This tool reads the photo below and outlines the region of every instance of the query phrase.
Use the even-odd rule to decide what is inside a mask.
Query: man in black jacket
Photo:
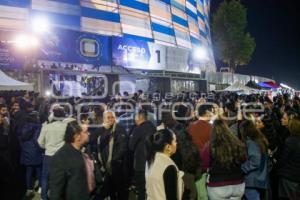
[[[148,137],[156,132],[156,128],[155,127],[151,122],[146,120],[147,118],[147,111],[145,110],[141,110],[136,114],[135,118],[135,122],[137,126],[134,129],[129,142],[129,147],[130,151],[134,154],[134,162],[133,166],[134,170],[134,179],[138,194],[138,200],[146,200],[145,177],[146,155],[146,149],[145,144],[146,140]]]
[[[13,193],[11,188],[13,188],[15,179],[11,177],[13,177],[14,171],[12,166],[11,158],[9,150],[9,141],[10,137],[9,132],[9,121],[7,117],[4,113],[3,111],[7,110],[7,109],[6,105],[0,104],[0,183],[3,187],[1,191],[1,198],[6,199],[18,199],[15,197],[11,197],[16,195]]]
[[[89,185],[93,185],[89,180],[93,180],[88,178],[87,168],[85,163],[83,154],[80,149],[88,142],[89,136],[88,130],[86,126],[79,126],[76,121],[73,121],[68,124],[66,131],[65,138],[65,143],[63,147],[57,151],[55,155],[51,158],[50,167],[49,179],[50,193],[50,200],[89,200],[91,191]]]
[[[104,112],[103,117],[104,120],[103,127],[102,127],[94,132],[98,135],[97,140],[97,148],[98,158],[100,162],[104,167],[106,172],[106,176],[102,190],[99,198],[102,199],[109,196],[113,200],[128,200],[128,191],[127,178],[128,174],[127,159],[127,135],[125,129],[121,125],[117,124],[115,114],[113,111],[108,110]]]

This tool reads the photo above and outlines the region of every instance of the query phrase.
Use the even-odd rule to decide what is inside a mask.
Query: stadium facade
[[[1,48],[0,66],[2,70],[12,70],[19,71],[24,69],[39,74],[38,83],[40,92],[49,87],[49,83],[64,81],[77,81],[89,79],[94,74],[105,74],[110,80],[123,80],[135,83],[136,89],[172,91],[206,89],[206,85],[201,82],[207,72],[214,72],[216,68],[212,51],[209,22],[210,10],[210,0],[0,0],[0,26]],[[20,34],[26,34],[30,37],[34,35],[35,40],[26,43],[39,43],[35,47],[25,50],[16,49],[16,37]],[[125,86],[121,85],[120,90],[126,90]],[[81,77],[83,73],[89,75]]]

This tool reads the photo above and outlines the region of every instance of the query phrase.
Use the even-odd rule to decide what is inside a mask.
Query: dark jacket
[[[176,153],[173,154],[171,158],[176,164],[181,171],[187,172],[192,174],[196,174],[197,171],[200,167],[200,157],[198,149],[193,143],[189,134],[183,129],[184,130],[180,129],[171,129],[176,133],[177,141],[177,148]]]
[[[10,137],[9,139],[10,133],[10,127],[9,122],[7,118],[4,118],[2,123],[0,125],[0,149],[1,151],[5,151],[9,149],[9,143]]]
[[[278,131],[276,130],[277,124],[277,123],[274,119],[269,117],[265,117],[263,120],[264,124],[264,129],[263,127],[262,132],[266,137],[269,143],[268,148],[273,151],[278,147],[279,143],[279,139],[277,133]]]
[[[27,121],[28,113],[26,113],[26,111],[21,110],[15,113],[15,114],[11,116],[11,120],[10,124],[11,128],[11,132],[18,138],[21,133],[23,127]]]
[[[87,200],[90,198],[89,196],[87,180],[86,169],[82,153],[69,144],[65,144],[61,149],[57,151],[50,161],[49,177],[50,195],[50,200]]]
[[[282,155],[282,151],[284,150],[285,146],[285,142],[287,138],[291,135],[287,127],[281,126],[279,132],[278,137],[279,143],[278,141],[278,146],[277,150],[273,153],[273,157],[277,160],[279,160],[281,155]],[[275,167],[278,167],[278,163],[277,164],[276,162]]]
[[[259,145],[254,141],[250,139],[246,139],[247,153],[247,161],[242,165],[242,169],[245,174],[246,174],[245,181],[246,187],[250,187],[266,189],[267,188],[269,183],[267,167],[268,157],[267,155],[262,153]]]
[[[129,150],[133,152],[134,156],[134,162],[133,166],[135,171],[145,171],[146,159],[146,149],[145,144],[146,140],[148,137],[156,132],[156,129],[154,125],[149,121],[145,121],[145,122],[134,128],[133,132],[130,138],[129,145]]]
[[[280,157],[278,161],[278,170],[279,176],[287,179],[294,182],[300,183],[300,136],[291,136],[286,139],[285,144],[281,153]]]
[[[21,135],[19,137],[20,144],[21,146],[21,164],[26,165],[40,165],[42,162],[42,150],[39,145],[38,146],[37,140],[39,136],[41,128],[41,124],[30,123],[26,123],[21,131]]]
[[[225,185],[229,183],[240,183],[244,182],[244,177],[243,173],[241,169],[241,164],[234,164],[229,168],[224,167],[221,163],[216,160],[212,158],[211,159],[211,164],[209,170],[209,176],[210,174],[209,181],[211,183],[219,183],[219,185],[217,184],[215,185],[222,186],[220,185],[223,181],[224,185]],[[212,186],[215,184],[210,184],[208,185]]]
[[[127,135],[125,130],[121,125],[117,124],[116,125],[115,131],[116,132],[112,133],[112,128],[110,129],[106,129],[103,127],[99,128],[96,132],[97,135],[100,140],[100,142],[97,146],[97,152],[101,154],[101,157],[104,167],[107,168],[107,163],[109,156],[109,142],[111,137],[113,137],[113,147],[111,163],[110,168],[111,166],[111,170],[105,169],[110,172],[112,176],[120,177],[120,181],[123,180],[127,179],[127,169],[128,171],[127,162],[127,157],[128,151],[127,144],[128,146]]]

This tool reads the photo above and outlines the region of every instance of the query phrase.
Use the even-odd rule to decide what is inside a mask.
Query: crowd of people
[[[234,93],[213,93],[205,97],[197,93],[182,92],[175,96],[160,98],[159,92],[152,96],[139,91],[131,96],[126,92],[113,97],[102,99],[82,99],[78,98],[58,99],[41,96],[35,93],[0,93],[0,167],[1,199],[17,200],[32,197],[34,193],[40,192],[42,200],[87,200],[91,199],[98,200],[132,200],[170,200],[235,199],[258,200],[285,199],[296,200],[300,198],[300,98],[287,95],[279,95],[272,98],[259,94],[241,95]]]

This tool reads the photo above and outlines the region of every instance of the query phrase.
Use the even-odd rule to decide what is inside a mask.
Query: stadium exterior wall
[[[64,68],[69,62],[84,65],[88,68],[97,65],[113,65],[120,66],[130,69],[162,70],[179,72],[198,73],[202,71],[215,71],[215,64],[211,44],[209,23],[210,9],[210,0],[63,0],[2,0],[0,4],[0,29],[1,35],[8,35],[5,41],[11,41],[15,39],[10,37],[19,33],[33,34],[32,27],[40,24],[35,24],[38,20],[49,24],[49,32],[38,35],[40,43],[36,54],[29,56],[38,61],[58,63]],[[205,49],[207,56],[205,60],[199,61],[194,55],[199,48]],[[72,47],[71,51],[68,47]]]
[[[73,69],[76,74],[84,72],[103,74],[129,74],[133,76],[152,77],[150,83],[155,82],[157,77],[164,77],[168,80],[161,83],[169,82],[170,84],[165,90],[179,91],[184,89],[189,90],[204,88],[204,84],[200,87],[196,80],[206,80],[210,84],[230,84],[236,81],[244,83],[253,78],[248,76],[217,73],[212,48],[210,33],[210,0],[17,0],[1,0],[0,5],[0,68],[5,71],[9,71],[11,75],[18,74],[18,79],[22,80],[21,70],[28,70],[37,74],[33,82],[38,82],[36,88],[43,94],[45,90],[44,83],[46,78],[42,75],[44,70],[54,69],[59,73],[71,73]],[[24,34],[36,37],[40,44],[33,49],[22,51],[15,49],[15,37],[20,34]],[[37,25],[41,26],[41,21],[49,25],[49,30],[36,35],[32,28]],[[202,47],[207,55],[205,59],[197,60],[197,51]],[[157,70],[161,74],[154,74]],[[156,85],[153,90],[160,87]],[[27,81],[33,81],[30,77]],[[146,71],[148,75],[141,72]]]

